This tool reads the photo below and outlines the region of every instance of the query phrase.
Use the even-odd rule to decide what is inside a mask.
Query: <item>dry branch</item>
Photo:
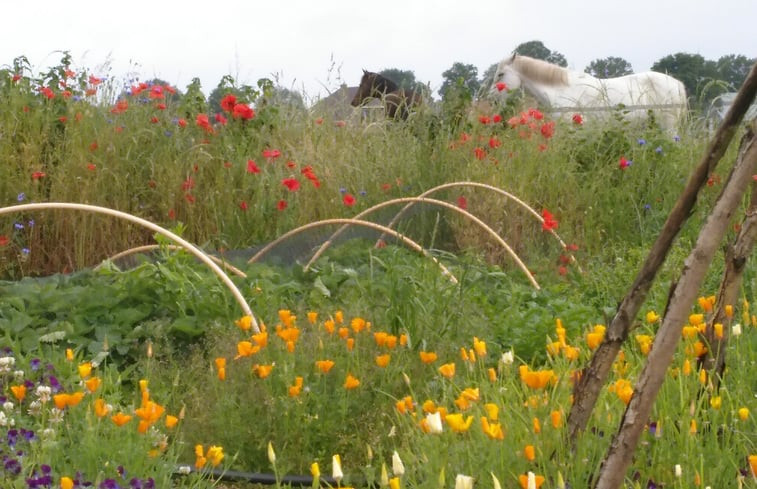
[[[631,332],[632,322],[638,313],[656,276],[668,253],[674,240],[693,209],[699,192],[725,152],[743,117],[757,93],[757,63],[751,69],[734,102],[723,120],[700,163],[693,172],[684,190],[677,201],[630,289],[619,305],[615,315],[608,326],[604,340],[593,355],[589,366],[582,371],[581,377],[574,390],[574,402],[568,420],[568,430],[571,444],[574,446],[579,433],[585,429],[600,392],[609,374],[612,365],[623,343]]]
[[[658,392],[663,382],[681,336],[683,326],[687,323],[688,315],[695,301],[707,271],[722,239],[725,234],[757,167],[757,139],[752,135],[740,154],[734,167],[706,222],[700,231],[695,247],[685,261],[680,278],[673,288],[666,312],[642,371],[636,383],[632,397],[621,420],[620,427],[610,446],[600,469],[595,489],[616,489],[621,487],[640,437],[646,425]]]

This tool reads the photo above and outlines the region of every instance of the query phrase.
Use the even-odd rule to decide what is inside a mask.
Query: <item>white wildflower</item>
[[[395,450],[392,456],[392,471],[395,476],[402,476],[405,471],[404,465],[397,451]]]

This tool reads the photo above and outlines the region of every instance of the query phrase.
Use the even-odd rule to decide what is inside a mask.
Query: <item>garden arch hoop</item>
[[[435,199],[423,197],[405,197],[386,201],[373,206],[361,212],[355,216],[356,220],[372,212],[387,206],[402,203],[407,203],[403,210],[416,203],[425,203],[447,208],[462,215],[482,228],[498,242],[502,246],[528,278],[533,287],[539,291],[540,287],[531,273],[520,258],[501,236],[500,236],[488,225],[471,213],[453,204]],[[345,231],[351,224],[347,223],[342,226],[331,235],[321,246],[311,258],[304,268],[306,270],[313,264],[341,233]],[[396,222],[396,217],[392,222]],[[391,223],[387,227],[391,228]]]
[[[356,225],[371,228],[392,235],[411,248],[431,259],[440,267],[442,274],[448,277],[456,285],[458,282],[457,278],[441,263],[419,244],[394,230],[379,224],[368,221],[346,218],[333,218],[309,223],[291,230],[287,232],[268,244],[249,259],[247,263],[251,264],[255,262],[263,255],[288,238],[306,230],[317,227],[335,224],[345,224]]]
[[[151,230],[160,234],[173,241],[188,251],[212,270],[221,280],[231,292],[242,309],[244,313],[252,318],[252,327],[255,332],[259,332],[259,327],[254,315],[238,288],[234,284],[226,273],[217,265],[202,251],[194,245],[172,232],[152,222],[124,212],[104,207],[85,204],[58,202],[50,202],[46,203],[38,203],[24,204],[0,208],[0,215],[21,212],[53,209],[62,210],[73,210],[97,213],[123,219]]]

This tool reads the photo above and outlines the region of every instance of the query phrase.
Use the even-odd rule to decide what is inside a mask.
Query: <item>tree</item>
[[[451,68],[443,72],[442,76],[444,80],[438,94],[443,98],[452,87],[460,87],[468,92],[471,97],[477,92],[480,87],[480,83],[477,77],[478,71],[474,65],[455,62]]]
[[[395,82],[400,88],[409,89],[414,89],[418,83],[412,70],[403,70],[395,68],[387,68],[380,71],[379,74]]]
[[[485,93],[489,91],[493,83],[497,68],[500,63],[494,63],[487,68],[482,75],[480,83],[480,92]]]
[[[515,48],[514,53],[519,55],[528,56],[534,58],[543,60],[563,67],[567,67],[567,61],[564,55],[558,52],[549,50],[540,40],[534,40],[528,42],[522,43]]]
[[[666,56],[655,62],[651,68],[654,71],[665,73],[679,80],[684,84],[688,96],[698,100],[700,92],[703,87],[703,83],[717,78],[717,67],[715,62],[705,60],[702,55],[679,52],[675,54]]]
[[[750,59],[743,55],[730,54],[730,55],[721,56],[716,63],[716,70],[719,79],[728,83],[732,91],[738,90],[743,83],[750,70],[751,66],[757,62],[757,58]]]
[[[584,71],[598,78],[612,78],[632,74],[633,70],[631,64],[623,58],[610,56],[605,58],[599,58],[594,60],[586,67]]]

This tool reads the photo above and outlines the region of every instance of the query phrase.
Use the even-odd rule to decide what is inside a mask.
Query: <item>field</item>
[[[215,114],[196,85],[181,93],[165,84],[120,83],[62,65],[36,76],[19,60],[0,76],[0,206],[47,202],[75,202],[111,208],[154,222],[238,268],[228,274],[254,313],[247,317],[225,284],[188,253],[171,248],[169,239],[125,221],[81,211],[28,211],[0,215],[0,360],[1,487],[228,487],[263,482],[347,487],[590,487],[620,422],[665,312],[669,292],[735,162],[736,142],[709,179],[647,297],[584,431],[573,441],[566,433],[575,380],[591,356],[712,135],[694,113],[675,133],[658,129],[653,117],[642,123],[628,123],[620,110],[600,122],[581,114],[557,121],[518,97],[504,106],[475,109],[465,103],[428,105],[403,122],[361,120],[360,114],[337,120],[327,110],[277,102],[270,83],[238,90],[234,83]],[[737,303],[729,304],[726,322],[713,324],[725,257],[713,261],[700,291],[626,477],[625,487],[755,487],[757,466],[756,407],[757,318],[753,315],[757,267],[747,263]],[[511,198],[479,185],[448,186],[428,196],[447,203],[419,202],[393,228],[428,251],[425,257],[396,238],[366,227],[352,227],[306,270],[303,265],[338,226],[315,227],[286,240],[251,264],[249,260],[265,244],[297,227],[320,220],[350,218],[384,201],[409,198],[450,182],[473,182],[506,191]],[[727,369],[721,379],[702,367],[708,330],[727,338]],[[529,273],[524,272],[500,243],[459,210],[480,218],[517,254]],[[147,256],[108,260],[118,252],[157,242],[159,248]],[[405,202],[374,211],[365,218],[386,226]],[[746,197],[723,243],[733,242],[749,203]]]

